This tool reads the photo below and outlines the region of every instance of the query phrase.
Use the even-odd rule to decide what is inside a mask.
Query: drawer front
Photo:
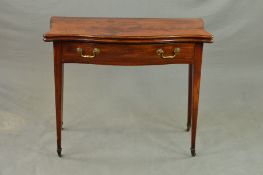
[[[62,59],[64,63],[80,63],[91,64],[114,65],[150,65],[169,64],[188,63],[192,63],[194,58],[194,48],[195,44],[191,43],[165,44],[97,44],[81,42],[62,42]]]

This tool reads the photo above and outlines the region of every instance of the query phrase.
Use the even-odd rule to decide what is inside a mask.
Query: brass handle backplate
[[[94,54],[90,55],[84,55],[83,53],[83,49],[82,48],[78,48],[76,49],[78,53],[79,53],[82,58],[95,58],[97,54],[101,53],[100,52],[100,49],[96,48],[94,48],[92,52]]]
[[[165,57],[164,52],[164,50],[160,48],[161,49],[159,49],[155,52],[162,58],[167,59],[171,59],[176,57],[180,52],[180,48],[175,48],[173,52],[175,54],[171,55],[166,55]]]

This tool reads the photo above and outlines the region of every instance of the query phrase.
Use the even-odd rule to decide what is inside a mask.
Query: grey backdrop
[[[263,122],[262,90],[263,84],[262,33],[263,1],[259,0],[187,0],[183,1],[175,0],[76,0],[72,1],[52,0],[0,0],[0,171],[0,175],[29,174],[95,174],[130,175],[207,174],[256,175],[263,174],[262,142]],[[190,141],[190,134],[185,132],[187,97],[187,65],[180,65],[133,67],[124,67],[81,65],[65,65],[64,131],[62,142],[64,156],[61,160],[56,154],[53,65],[52,44],[42,42],[42,36],[49,28],[49,19],[51,15],[68,16],[146,17],[203,17],[206,22],[206,29],[215,35],[215,43],[205,45],[201,89],[197,142],[197,157],[192,158],[189,151]]]

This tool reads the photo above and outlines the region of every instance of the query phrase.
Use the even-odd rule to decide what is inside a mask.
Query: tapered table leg
[[[57,140],[57,152],[59,157],[60,157],[62,156],[61,151],[62,153],[61,140],[62,120],[63,110],[62,110],[63,108],[63,65],[61,57],[61,43],[59,42],[54,42],[54,68],[55,86],[55,94],[56,112],[56,122]]]
[[[193,92],[192,97],[193,95],[192,110],[192,121],[191,140],[191,152],[192,156],[194,156],[196,155],[196,151],[195,147],[196,143],[196,135],[197,123],[198,113],[199,95],[200,85],[201,73],[202,57],[202,53],[203,45],[201,42],[200,44],[196,44],[195,53],[195,57],[193,71]]]
[[[64,87],[64,63],[61,63],[61,68],[62,66],[61,70],[62,68],[61,73],[62,71],[61,76],[61,130],[65,129],[63,127],[64,118],[63,120],[64,117],[63,114],[63,101]]]
[[[186,131],[189,131],[191,127],[192,110],[192,100],[193,102],[192,98],[193,84],[193,64],[189,64],[188,83],[188,106],[187,121],[187,127]]]

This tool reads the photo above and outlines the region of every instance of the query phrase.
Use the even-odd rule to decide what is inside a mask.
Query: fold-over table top
[[[77,41],[100,42],[127,43],[143,43],[147,42],[152,43],[181,42],[212,42],[213,38],[212,34],[204,30],[204,21],[200,18],[105,18],[83,17],[51,17],[50,24],[50,31],[44,34],[44,41],[58,41],[62,40]]]

